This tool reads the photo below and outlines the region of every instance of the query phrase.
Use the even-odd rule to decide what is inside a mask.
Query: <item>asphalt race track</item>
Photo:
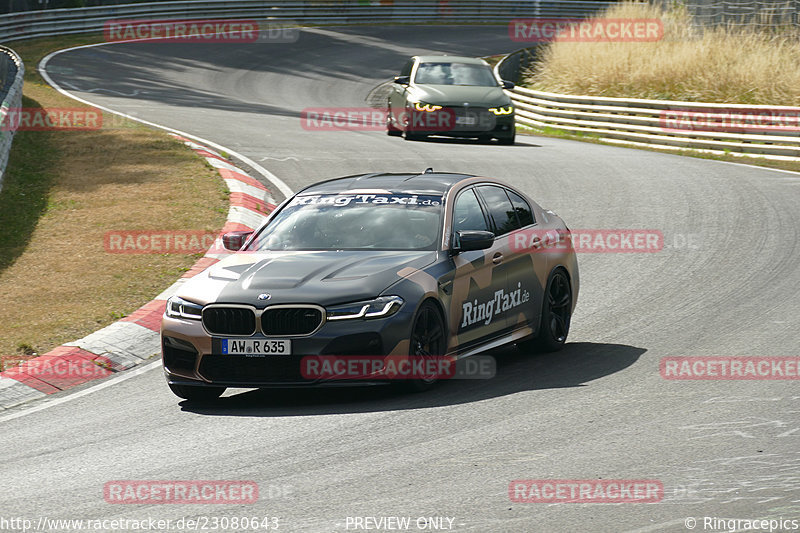
[[[2,413],[0,502],[5,517],[172,519],[205,516],[277,516],[284,531],[354,531],[352,517],[411,517],[414,531],[417,517],[450,517],[453,531],[687,531],[686,518],[698,519],[695,531],[703,531],[703,517],[800,520],[800,395],[796,380],[665,380],[659,373],[659,360],[669,356],[799,356],[800,306],[800,175],[745,166],[552,138],[519,135],[515,147],[456,140],[406,141],[378,131],[312,131],[301,128],[300,113],[306,107],[363,107],[371,89],[395,75],[409,55],[429,52],[479,56],[515,50],[505,27],[404,27],[305,29],[296,43],[218,44],[127,43],[75,50],[53,57],[47,71],[64,88],[89,101],[216,142],[257,161],[295,190],[323,178],[369,171],[458,171],[504,178],[562,216],[572,228],[643,228],[663,231],[665,247],[661,252],[581,254],[581,292],[567,347],[556,355],[528,355],[509,350],[496,353],[499,374],[492,380],[446,382],[426,394],[403,395],[386,388],[309,391],[230,391],[214,406],[193,406],[171,395],[158,368],[73,399],[12,419]],[[247,480],[259,483],[261,498],[252,505],[115,505],[104,502],[103,485],[111,480]],[[511,502],[508,489],[512,479],[660,479],[666,493],[660,503],[556,504]]]

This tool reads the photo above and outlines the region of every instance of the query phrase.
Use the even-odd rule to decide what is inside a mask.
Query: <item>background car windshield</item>
[[[441,224],[442,198],[437,196],[402,194],[354,194],[350,195],[326,195],[298,196],[279,212],[248,248],[249,251],[281,250],[348,250],[371,249],[396,250],[431,250],[436,249]]]
[[[489,66],[476,64],[441,62],[427,62],[419,64],[415,76],[415,83],[420,84],[458,85],[475,86],[499,86]]]

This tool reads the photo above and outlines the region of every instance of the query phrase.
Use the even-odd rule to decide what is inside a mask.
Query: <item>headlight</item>
[[[388,317],[396,313],[404,303],[404,300],[398,296],[385,296],[370,300],[329,307],[326,309],[328,322],[329,321],[364,318],[366,319],[375,318],[383,318]]]
[[[414,102],[414,108],[418,111],[432,112],[437,110],[442,109],[442,106],[438,105],[429,104],[422,102]]]
[[[180,318],[200,320],[203,306],[201,305],[186,301],[176,296],[173,296],[168,299],[166,307],[166,316],[173,318]]]
[[[491,112],[496,115],[506,115],[511,114],[514,110],[513,105],[507,105],[509,106],[491,108],[487,109]]]

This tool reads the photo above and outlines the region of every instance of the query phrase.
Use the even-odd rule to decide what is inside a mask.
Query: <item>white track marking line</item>
[[[14,419],[40,411],[75,400],[137,376],[154,369],[161,367],[161,361],[158,360],[151,363],[129,370],[124,371],[109,379],[98,384],[83,390],[75,392],[65,396],[51,400],[43,399],[36,405],[27,409],[0,417],[0,423]]]
[[[210,146],[218,150],[232,155],[259,173],[276,187],[287,198],[293,195],[292,189],[276,176],[249,158],[235,151],[209,140],[175,129],[129,115],[94,103],[72,94],[64,89],[52,79],[46,70],[48,62],[54,57],[62,53],[80,49],[116,44],[112,42],[105,42],[78,46],[55,51],[49,54],[40,61],[38,69],[44,80],[60,93],[75,100],[98,109],[144,124],[164,130],[199,142]]]

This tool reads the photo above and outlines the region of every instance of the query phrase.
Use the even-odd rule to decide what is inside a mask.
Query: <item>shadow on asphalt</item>
[[[225,396],[215,401],[206,403],[183,401],[179,404],[182,410],[199,414],[217,416],[258,416],[269,417],[359,413],[428,408],[468,403],[533,390],[587,386],[588,382],[623,370],[636,362],[646,349],[626,345],[597,343],[568,343],[561,352],[549,354],[525,354],[514,348],[506,348],[485,353],[496,357],[497,373],[494,378],[486,380],[460,380],[442,381],[429,391],[420,393],[407,393],[394,386],[378,386],[366,387],[248,390],[238,393],[233,389]]]

